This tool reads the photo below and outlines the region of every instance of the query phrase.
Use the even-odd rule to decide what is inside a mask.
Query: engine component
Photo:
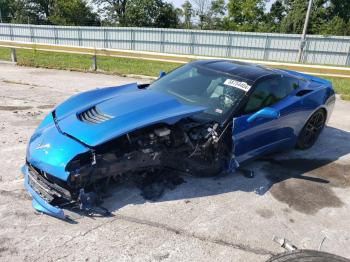
[[[160,129],[156,129],[155,128],[154,133],[159,137],[169,136],[171,132],[171,130],[167,128],[158,128]]]

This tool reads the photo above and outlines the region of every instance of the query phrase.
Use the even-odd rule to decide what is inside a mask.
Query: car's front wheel
[[[297,143],[297,147],[300,149],[306,149],[310,148],[314,145],[318,138],[325,125],[326,119],[326,114],[325,110],[321,109],[317,111],[309,118],[309,119],[301,131],[298,138]]]

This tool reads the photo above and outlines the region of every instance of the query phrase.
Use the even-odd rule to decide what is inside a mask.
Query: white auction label
[[[252,87],[245,82],[241,82],[236,80],[230,79],[226,79],[228,80],[225,80],[224,84],[230,86],[240,89],[246,92],[248,92],[250,89]]]

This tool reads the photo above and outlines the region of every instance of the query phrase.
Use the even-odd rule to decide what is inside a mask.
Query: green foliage
[[[179,21],[177,12],[173,5],[162,1],[163,0],[128,0],[126,7],[126,12],[124,20],[127,26],[146,27],[161,27],[166,28],[173,27],[177,27]]]
[[[265,15],[265,20],[264,24],[260,26],[260,31],[267,32],[280,32],[281,30],[281,23],[285,16],[286,16],[286,12],[287,10],[286,6],[282,0],[276,0],[272,5],[270,10],[271,11],[266,14]]]
[[[50,15],[48,19],[50,23],[60,25],[96,25],[98,20],[96,14],[92,12],[90,7],[86,5],[86,3],[81,0],[72,0],[68,1],[64,0],[56,0]]]
[[[194,11],[192,7],[192,4],[187,0],[186,0],[182,6],[181,13],[181,14],[184,18],[184,26],[185,28],[190,29],[192,26],[192,16],[194,15]]]
[[[238,29],[240,31],[256,31],[261,23],[263,22],[264,16],[265,0],[229,0],[227,6],[228,12],[228,16],[227,18],[229,27],[233,27]]]
[[[6,12],[2,12],[2,16],[6,17],[7,22],[20,23],[45,24],[70,25],[94,25],[98,22],[97,15],[93,13],[90,7],[85,0],[69,0],[71,1],[60,0],[0,0],[0,9],[6,10]]]
[[[117,24],[123,26],[128,26],[125,22],[126,5],[128,1],[129,0],[91,0],[91,1],[95,6],[99,7],[98,9],[98,13],[102,15],[100,17],[104,24],[111,25]],[[104,17],[103,19],[101,18]]]
[[[226,12],[226,7],[225,0],[213,0],[211,3],[210,11],[209,16],[209,20],[208,18],[209,24],[209,28],[212,29],[218,29],[223,28],[223,18]]]

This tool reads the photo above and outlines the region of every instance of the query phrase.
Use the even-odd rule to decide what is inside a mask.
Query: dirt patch
[[[2,255],[2,253],[18,254],[18,250],[11,245],[11,239],[6,237],[0,237],[0,258]]]
[[[270,218],[274,216],[274,215],[273,211],[272,211],[268,209],[259,209],[255,211],[257,212],[256,213],[260,215],[261,217],[269,219],[267,218]]]
[[[0,217],[4,218],[7,217],[14,216],[18,218],[26,218],[33,215],[35,213],[31,212],[32,213],[25,212],[18,210],[10,210],[2,213],[0,213]],[[0,226],[1,228],[1,224]]]
[[[332,187],[342,187],[340,188],[350,187],[350,178],[349,165],[338,164],[326,159],[290,159],[282,160],[268,159],[268,164],[264,166],[264,170],[268,179],[272,182],[270,192],[274,198],[282,202],[286,203],[292,208],[300,212],[308,214],[314,214],[321,209],[327,207],[339,207],[343,206],[343,202],[333,192]]]
[[[31,106],[0,106],[0,111],[13,111],[28,110],[34,108]]]
[[[40,105],[42,106],[37,106],[38,109],[50,109],[55,107],[55,105]]]
[[[0,195],[2,200],[3,198],[1,197],[8,197],[16,199],[25,200],[29,200],[31,199],[28,195],[24,189],[20,189],[22,190],[8,191],[4,190],[0,190]]]
[[[41,119],[36,120],[31,119],[27,119],[24,121],[15,121],[11,123],[11,126],[15,126],[16,127],[21,126],[30,127],[35,126],[35,127],[39,125],[42,121]]]

